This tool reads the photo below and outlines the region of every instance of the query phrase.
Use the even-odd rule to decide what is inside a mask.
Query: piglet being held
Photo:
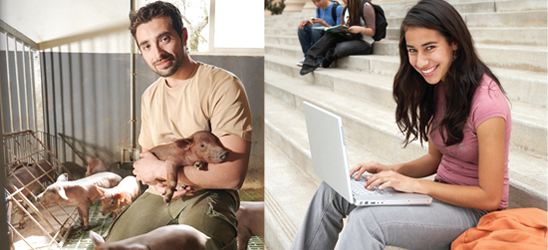
[[[163,194],[165,203],[169,203],[176,189],[177,181],[177,174],[180,167],[193,165],[200,170],[207,170],[207,163],[220,163],[226,160],[229,151],[225,149],[217,137],[206,129],[205,131],[199,131],[191,135],[191,137],[177,140],[172,143],[156,146],[149,151],[156,156],[160,160],[165,161],[167,173],[167,180],[165,192]]]
[[[100,214],[105,216],[113,213],[113,220],[121,213],[122,208],[126,206],[131,204],[134,199],[140,194],[140,186],[138,182],[134,176],[127,176],[123,178],[117,186],[112,188],[105,188],[97,187],[97,191],[101,194],[102,198],[101,197],[102,202],[100,210]]]
[[[136,236],[116,242],[105,243],[102,237],[98,234],[90,230],[90,237],[97,250],[128,250],[132,249],[143,250],[182,250],[186,249],[199,250],[205,250],[206,243],[210,238],[193,227],[186,225],[168,225],[156,229],[148,233]]]
[[[78,210],[82,227],[86,230],[89,226],[88,216],[89,214],[89,208],[92,202],[100,200],[102,196],[97,190],[96,186],[107,188],[115,187],[120,182],[121,178],[119,175],[109,172],[101,172],[84,178],[72,181],[68,181],[68,177],[67,173],[60,175],[56,182],[47,187],[46,190],[37,196],[37,201],[41,202],[44,204],[59,204],[76,206]]]

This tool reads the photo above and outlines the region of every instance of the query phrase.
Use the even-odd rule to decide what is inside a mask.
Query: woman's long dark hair
[[[362,5],[363,7],[363,2],[369,2],[365,0],[348,0],[347,3],[347,10],[349,14],[349,21],[346,23],[349,27],[354,25],[361,26],[361,17],[360,13],[363,12]],[[361,37],[361,34],[350,34],[353,36],[357,39]]]
[[[480,60],[474,47],[471,35],[460,15],[451,5],[442,0],[423,0],[409,10],[401,25],[399,46],[400,66],[394,80],[393,95],[397,105],[396,110],[396,122],[400,130],[405,136],[404,146],[417,139],[421,142],[428,141],[428,131],[432,125],[431,120],[435,111],[434,102],[434,85],[428,84],[420,73],[416,71],[409,62],[405,33],[409,27],[420,27],[438,31],[446,40],[449,45],[455,43],[458,47],[455,53],[455,57],[444,78],[444,89],[446,101],[446,112],[441,122],[431,129],[445,129],[446,133],[441,133],[445,145],[449,146],[460,143],[463,138],[463,129],[470,112],[473,95],[480,84],[482,78],[485,73],[496,82],[504,93],[503,89],[499,81],[486,65]]]

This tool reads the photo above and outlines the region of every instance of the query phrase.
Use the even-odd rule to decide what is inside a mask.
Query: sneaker
[[[302,67],[305,60],[305,57],[304,57],[297,62],[297,66],[298,66]]]

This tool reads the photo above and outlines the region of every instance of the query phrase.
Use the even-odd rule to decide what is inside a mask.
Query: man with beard
[[[179,10],[171,4],[163,2],[154,2],[142,8],[132,16],[130,29],[143,57],[151,69],[161,77],[146,89],[142,96],[142,121],[139,142],[142,148],[141,158],[134,163],[134,173],[137,179],[149,186],[148,190],[140,197],[113,222],[106,239],[111,242],[142,234],[168,224],[184,224],[192,226],[209,236],[208,249],[236,249],[236,234],[237,220],[235,214],[239,206],[238,190],[242,185],[247,172],[251,143],[251,114],[245,90],[237,77],[222,69],[191,60],[185,49],[188,36],[186,28],[184,28]],[[185,138],[206,127],[211,128],[211,132],[220,138],[221,143],[230,151],[227,161],[219,164],[209,164],[208,171],[201,171],[192,166],[184,166],[178,173],[178,187],[184,187],[175,192],[173,199],[168,205],[164,203],[161,195],[165,189],[166,170],[164,162],[157,159],[149,150],[155,146],[171,142],[180,138]]]

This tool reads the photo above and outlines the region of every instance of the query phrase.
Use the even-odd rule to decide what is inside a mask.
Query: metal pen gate
[[[76,208],[57,205],[51,205],[45,206],[39,203],[35,203],[36,197],[48,184],[55,181],[59,174],[63,172],[70,173],[57,158],[55,154],[44,144],[51,141],[55,144],[57,140],[44,132],[42,86],[40,66],[40,52],[37,44],[4,22],[0,19],[0,58],[2,58],[0,72],[0,114],[5,120],[0,126],[3,137],[3,147],[2,151],[5,167],[4,174],[8,180],[5,189],[6,197],[10,208],[8,212],[10,236],[16,244],[17,249],[56,249],[60,248],[70,232],[71,227],[77,219]]]

